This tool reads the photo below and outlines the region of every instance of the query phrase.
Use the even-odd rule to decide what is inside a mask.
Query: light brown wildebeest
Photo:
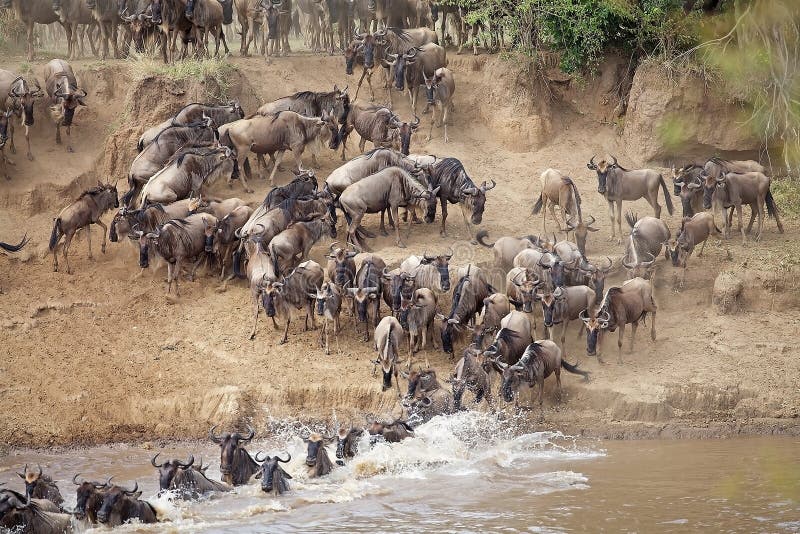
[[[583,258],[586,258],[586,243],[589,232],[596,232],[600,230],[591,226],[596,221],[593,216],[589,215],[590,221],[586,222],[580,220],[576,223],[573,218],[567,219],[565,232],[573,232],[575,237],[577,248]]]
[[[119,207],[119,202],[116,185],[112,184],[103,184],[98,182],[98,186],[83,192],[77,200],[62,210],[55,219],[49,243],[49,249],[53,254],[53,269],[58,272],[57,247],[62,236],[65,238],[63,246],[63,257],[67,267],[67,273],[72,274],[68,258],[68,251],[73,237],[78,230],[85,228],[89,251],[89,259],[92,259],[90,224],[96,224],[103,229],[103,240],[100,251],[105,254],[107,226],[101,220],[102,215],[111,209]]]
[[[452,100],[455,90],[455,82],[451,71],[444,67],[436,70],[433,76],[429,77],[423,72],[425,91],[426,89],[427,104],[434,108],[431,114],[431,126],[426,140],[430,142],[433,128],[436,122],[435,118],[437,103],[441,110],[441,116],[439,126],[443,127],[444,131],[444,143],[450,142],[447,131],[447,124],[450,113],[454,106]]]
[[[665,257],[672,262],[673,267],[683,267],[683,274],[680,287],[684,286],[687,265],[687,261],[692,254],[696,244],[703,243],[698,256],[702,256],[706,242],[710,235],[721,236],[720,230],[716,227],[713,214],[709,212],[701,212],[690,218],[683,219],[678,237],[672,242],[665,241]]]
[[[480,230],[476,236],[476,241],[483,246],[489,248],[493,248],[495,266],[500,269],[506,271],[510,269],[513,265],[514,258],[523,250],[529,248],[536,248],[538,243],[539,239],[531,235],[519,238],[511,237],[501,237],[494,243],[485,243],[484,238],[488,237],[488,230]]]
[[[560,323],[562,327],[560,339],[562,348],[564,347],[566,331],[570,321],[579,319],[580,313],[593,305],[596,299],[595,292],[590,287],[583,285],[563,287],[556,288],[551,294],[539,294],[538,297],[541,302],[544,326],[547,330],[547,338],[555,340],[552,329]]]
[[[548,206],[552,217],[558,225],[560,232],[564,230],[555,213],[554,207],[558,204],[566,226],[569,219],[577,218],[578,222],[582,220],[581,209],[581,198],[576,185],[571,178],[560,171],[548,167],[541,175],[540,180],[542,189],[539,198],[534,205],[532,213],[536,215],[541,211],[543,215],[543,233],[546,233],[546,214]]]
[[[399,397],[400,389],[398,379],[399,351],[403,330],[399,322],[395,317],[387,316],[382,319],[375,329],[374,334],[375,348],[378,352],[378,358],[374,361],[373,376],[378,365],[381,365],[382,375],[382,392],[390,389],[392,385],[392,375],[394,376],[395,384]]]
[[[434,349],[437,348],[435,339],[433,326],[437,308],[437,298],[435,293],[427,288],[419,288],[414,291],[407,317],[409,337],[409,354],[407,367],[411,366],[412,354],[417,352],[422,348],[427,348],[429,334]]]
[[[313,298],[316,302],[316,315],[323,317],[323,325],[320,331],[319,344],[325,348],[325,353],[330,355],[329,340],[330,329],[329,322],[333,324],[333,334],[338,337],[338,333],[340,330],[340,322],[339,318],[342,304],[342,295],[338,285],[333,282],[324,282],[321,287],[317,288],[315,292],[309,292],[309,298]]]
[[[598,163],[593,162],[595,157],[593,155],[586,167],[597,172],[598,182],[598,192],[604,196],[608,204],[612,227],[612,234],[611,239],[616,239],[620,244],[622,233],[622,202],[638,200],[644,197],[653,208],[655,217],[660,219],[661,207],[658,203],[658,191],[660,186],[663,192],[667,209],[669,214],[673,214],[673,203],[662,175],[657,171],[650,169],[643,169],[630,171],[618,165],[617,160],[613,155],[610,162],[604,156]],[[619,238],[615,235],[618,228]]]
[[[783,233],[783,226],[773,197],[770,188],[772,180],[761,172],[749,172],[744,174],[730,173],[724,174],[716,178],[711,175],[707,176],[704,183],[704,208],[709,209],[713,207],[714,213],[721,211],[723,215],[725,240],[729,238],[730,220],[725,215],[725,210],[730,207],[735,208],[738,216],[738,227],[742,237],[742,242],[746,242],[746,234],[751,231],[756,214],[759,218],[757,233],[754,240],[758,242],[761,238],[766,204],[766,212],[775,219],[780,233]],[[750,204],[751,216],[746,231],[742,222],[742,204]]]
[[[622,259],[622,264],[628,272],[629,278],[641,277],[648,279],[652,276],[652,271],[655,260],[661,253],[662,247],[669,239],[671,234],[666,224],[661,220],[654,217],[644,217],[640,219],[637,215],[629,211],[626,215],[626,220],[631,229],[631,234],[626,243],[626,252]]]

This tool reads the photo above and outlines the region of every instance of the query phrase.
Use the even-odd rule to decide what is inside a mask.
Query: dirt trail
[[[134,119],[128,114],[130,77],[124,62],[76,62],[79,79],[85,79],[91,106],[75,119],[73,155],[54,145],[50,120],[38,111],[33,135],[34,163],[17,154],[13,180],[0,186],[0,239],[13,242],[26,230],[32,244],[15,259],[0,257],[0,354],[0,391],[5,404],[0,423],[0,442],[16,446],[41,446],[143,439],[201,437],[211,423],[232,424],[250,420],[260,428],[271,418],[325,419],[335,414],[361,420],[363,412],[388,413],[396,406],[393,392],[381,393],[378,379],[371,376],[374,349],[354,336],[351,317],[343,318],[344,329],[327,357],[317,346],[317,332],[304,333],[294,324],[286,346],[262,317],[256,341],[247,340],[251,310],[248,289],[236,282],[223,291],[213,276],[182,284],[182,297],[175,303],[164,298],[163,271],[138,277],[135,249],[126,243],[109,245],[107,253],[89,262],[83,237],[73,241],[71,260],[75,274],[53,273],[46,246],[53,218],[79,191],[100,179],[115,180],[136,149],[128,143],[118,159],[103,154],[117,143],[134,138],[178,100],[191,101],[193,94],[142,93]],[[798,291],[779,271],[783,249],[796,250],[797,221],[787,221],[783,236],[768,219],[763,241],[743,246],[736,240],[707,248],[704,258],[693,257],[684,290],[674,291],[674,271],[660,260],[656,284],[658,341],[652,343],[642,327],[633,354],[624,353],[625,365],[616,363],[616,334],[605,341],[606,365],[587,358],[575,325],[568,334],[567,355],[593,374],[589,384],[565,376],[565,403],[555,407],[548,386],[546,426],[611,437],[717,435],[741,432],[798,433],[800,358],[794,341],[800,320]],[[591,235],[587,253],[592,258],[613,257],[617,264],[622,248],[606,239],[611,232],[605,205],[585,164],[593,153],[613,152],[626,167],[641,165],[612,129],[564,105],[542,106],[530,102],[499,57],[451,57],[450,68],[456,73],[457,85],[450,144],[443,143],[440,130],[425,144],[429,115],[412,142],[412,151],[461,158],[475,182],[493,179],[499,184],[490,194],[483,223],[492,238],[540,232],[541,219],[529,215],[542,170],[551,166],[570,173],[582,192],[584,213],[596,215],[601,231]],[[339,58],[297,56],[266,65],[259,59],[236,59],[246,111],[260,103],[301,89],[326,90],[349,83]],[[410,254],[454,247],[453,266],[471,262],[490,266],[490,250],[471,245],[458,209],[450,209],[449,240],[438,237],[438,225],[413,227],[406,250],[394,248],[393,238],[378,238],[372,248],[392,265]],[[721,270],[748,272],[741,312],[721,317],[711,308],[711,288]],[[417,355],[447,377],[453,365],[441,351],[427,350]],[[269,187],[257,178],[253,196],[218,183],[216,192],[259,202]],[[317,175],[322,179],[341,163],[338,155],[325,151]],[[410,117],[406,98],[393,95],[399,114]],[[313,249],[311,258],[321,262],[327,243]],[[642,200],[629,206],[643,215],[651,210]],[[673,230],[679,226],[678,213],[665,217]],[[622,281],[624,274],[617,271],[607,284]],[[367,226],[377,229],[377,217],[370,217]]]

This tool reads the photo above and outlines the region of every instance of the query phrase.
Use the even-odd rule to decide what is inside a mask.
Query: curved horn
[[[243,437],[242,440],[244,441],[248,441],[252,440],[255,435],[255,431],[250,425],[246,425],[249,432],[249,434],[247,437]]]
[[[415,119],[414,120],[411,124],[412,127],[414,127],[418,126],[420,122],[420,118],[419,117],[415,115]]]
[[[286,463],[290,462],[292,457],[290,453],[287,450],[287,459],[284,460],[276,456],[278,462]]]
[[[77,479],[80,474],[78,473],[79,474],[75,474],[72,480],[73,484],[77,486],[79,486],[83,483],[82,482],[78,482]]]
[[[107,478],[107,480],[101,485],[100,485],[93,483],[93,484],[97,489],[104,488],[108,487],[111,483],[111,480],[115,477],[111,476]]]
[[[603,322],[608,323],[608,322],[610,319],[610,313],[606,310],[604,310],[602,316],[600,317],[606,317],[603,319],[599,319]]]
[[[162,467],[163,465],[163,463],[159,464],[156,464],[156,460],[160,453],[157,453],[156,455],[151,458],[151,465],[157,469]]]
[[[589,318],[587,309],[585,309],[579,313],[579,318],[584,322],[588,322]]]
[[[192,466],[195,460],[193,455],[190,455],[188,461],[185,463],[179,462],[181,461],[176,461],[176,463],[180,466],[184,468],[188,468]]]
[[[136,493],[138,490],[138,482],[135,481],[133,490],[127,490],[126,488],[119,486],[120,490],[124,493],[128,495],[132,495]]]
[[[214,431],[218,425],[213,425],[210,429],[208,433],[209,438],[215,443],[219,443],[218,444],[222,442],[222,438],[214,435]]]
[[[492,185],[490,186],[483,186],[482,188],[484,192],[485,192],[494,188],[495,186],[496,188],[496,182],[492,179],[490,179]]]
[[[613,161],[612,164],[612,166],[618,166],[617,158],[616,157],[612,155],[611,157]]]
[[[624,268],[631,270],[635,267],[635,265],[628,261],[629,255],[625,254],[622,259],[621,262]]]
[[[596,156],[597,155],[593,155],[590,159],[589,165],[591,166],[595,166],[596,165],[594,161],[594,160]]]
[[[254,457],[255,461],[259,463],[260,463],[264,462],[268,457],[269,459],[269,455],[264,455],[266,456],[262,459],[259,458],[259,455],[262,454],[263,451],[258,451]]]
[[[586,223],[586,225],[587,227],[593,225],[595,221],[595,218],[591,215],[589,215],[589,218],[591,218],[591,221]]]
[[[606,273],[610,270],[613,265],[613,260],[609,257],[607,255],[608,265],[607,267],[600,267],[600,269],[602,272]]]
[[[329,246],[329,252],[331,252],[332,254],[334,246],[338,244],[338,241],[333,241]]]
[[[652,253],[648,252],[645,253],[649,256],[650,256],[651,260],[649,261],[639,261],[642,266],[648,267],[654,263],[655,259],[655,258]]]
[[[418,47],[414,47],[410,49],[404,54],[405,59],[410,59],[415,57],[419,51]]]

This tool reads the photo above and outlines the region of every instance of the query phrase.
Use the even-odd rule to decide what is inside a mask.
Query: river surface
[[[380,443],[371,447],[365,437],[358,457],[323,479],[308,480],[303,466],[304,448],[297,426],[289,427],[270,441],[254,441],[248,448],[252,454],[262,449],[269,454],[291,452],[293,458],[286,469],[293,477],[290,493],[276,499],[261,492],[258,480],[223,496],[192,503],[176,502],[157,494],[157,479],[148,459],[157,451],[122,445],[70,451],[57,455],[23,450],[0,459],[0,481],[20,490],[21,480],[13,473],[24,465],[40,463],[58,481],[69,507],[75,504],[72,475],[101,480],[113,474],[116,482],[131,487],[134,479],[165,522],[156,526],[128,525],[115,529],[121,532],[529,532],[800,532],[800,439],[768,437],[699,441],[602,441],[577,439],[551,432],[520,433],[512,423],[499,421],[487,414],[466,412],[433,420],[417,429],[417,437],[397,444]],[[162,456],[184,458],[189,452],[211,464],[208,475],[219,480],[219,450],[214,444],[186,444],[162,449]]]

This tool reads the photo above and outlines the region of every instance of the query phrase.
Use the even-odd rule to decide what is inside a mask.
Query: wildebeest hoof
[[[26,156],[29,161],[33,161],[34,160],[34,156],[30,153],[28,153],[27,156]]]
[[[249,340],[251,340],[251,341],[255,339],[255,332],[253,333],[251,333],[250,337],[249,335]]]
[[[74,150],[72,146],[68,146],[67,148],[67,152],[70,153],[74,153]]]
[[[249,188],[247,188],[246,187],[245,192],[250,194],[254,193],[254,190]]]
[[[10,145],[10,153],[12,154],[16,154],[16,147],[12,145],[11,147]],[[29,157],[33,157],[29,154],[28,153]]]
[[[400,242],[398,242],[397,245],[397,247],[403,249],[407,248],[407,247],[404,243]]]
[[[104,254],[106,253],[106,247],[107,246],[103,245],[101,247],[101,253]]]
[[[386,230],[382,230],[381,229],[380,234],[385,237],[389,235],[387,231]]]

